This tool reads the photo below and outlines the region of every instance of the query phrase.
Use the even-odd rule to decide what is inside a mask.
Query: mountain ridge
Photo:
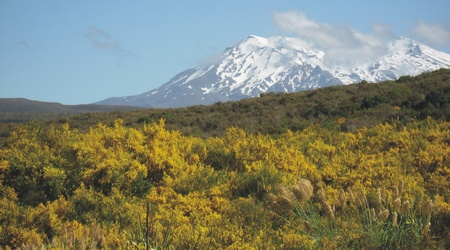
[[[450,68],[450,55],[436,50],[408,38],[402,37],[388,43],[385,49],[385,54],[379,56],[378,60],[364,62],[353,68],[345,68],[339,64],[331,65],[327,61],[325,52],[314,48],[308,42],[298,38],[282,37],[272,37],[266,38],[251,35],[234,46],[227,48],[218,62],[183,71],[161,86],[139,95],[110,98],[97,103],[112,105],[127,105],[164,108],[169,107],[180,107],[196,105],[204,105],[258,96],[262,93],[273,92],[295,92],[328,86],[345,85],[362,81],[377,82],[395,79],[403,75],[416,75],[441,68]]]
[[[56,102],[47,102],[41,101],[31,100],[24,98],[0,98],[0,113],[23,113],[36,112],[63,113],[75,113],[100,112],[127,111],[143,109],[142,107],[107,105],[81,104],[77,105],[66,105]]]

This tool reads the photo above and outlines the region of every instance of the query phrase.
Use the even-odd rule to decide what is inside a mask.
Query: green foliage
[[[25,127],[21,127],[12,133],[8,140],[8,147],[5,152],[8,156],[8,163],[9,167],[5,170],[4,176],[6,184],[14,188],[18,194],[19,200],[25,204],[36,205],[40,203],[55,199],[62,195],[69,193],[79,184],[80,180],[75,172],[76,165],[75,154],[72,143],[77,140],[77,136],[76,132],[70,130],[67,124],[58,128],[53,127],[47,128],[39,123],[31,123]]]

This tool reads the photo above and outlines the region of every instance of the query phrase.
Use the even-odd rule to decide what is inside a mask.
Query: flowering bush
[[[204,138],[183,136],[180,132],[166,130],[163,119],[158,123],[144,125],[140,128],[128,128],[118,119],[111,127],[100,124],[83,133],[71,128],[66,124],[46,127],[38,123],[31,123],[20,127],[8,137],[7,146],[0,150],[0,247],[5,248],[59,247],[82,248],[132,248],[189,249],[193,248],[230,249],[297,249],[378,248],[406,248],[417,246],[424,248],[445,248],[450,246],[450,182],[450,123],[430,119],[412,122],[404,126],[383,124],[350,132],[340,131],[341,118],[335,124],[313,125],[299,132],[288,132],[275,138],[261,134],[248,134],[238,128],[229,128],[224,136]]]

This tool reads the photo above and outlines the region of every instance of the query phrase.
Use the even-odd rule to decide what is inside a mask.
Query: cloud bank
[[[415,36],[422,40],[426,43],[432,45],[430,46],[442,47],[450,45],[450,27],[446,27],[434,24],[428,24],[423,21],[419,21],[418,25],[417,25],[413,31]]]
[[[325,52],[325,62],[330,66],[348,66],[353,67],[357,65],[377,58],[385,53],[387,49],[385,42],[381,39],[373,35],[365,34],[356,31],[346,25],[332,25],[325,23],[318,22],[309,18],[303,13],[299,11],[290,11],[288,12],[275,12],[273,16],[275,24],[284,31],[293,34],[310,42],[317,48]],[[378,24],[373,27],[375,33],[388,33],[389,29],[385,26]]]

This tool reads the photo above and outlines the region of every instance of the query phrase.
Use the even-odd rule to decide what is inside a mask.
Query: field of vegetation
[[[450,243],[450,70],[441,70],[414,77],[403,77],[396,81],[378,84],[364,83],[292,94],[268,94],[261,97],[236,102],[176,109],[148,110],[78,115],[49,121],[33,121],[17,126],[4,126],[2,146],[0,150],[0,248],[40,249],[44,247],[58,249],[356,249],[449,249]]]

